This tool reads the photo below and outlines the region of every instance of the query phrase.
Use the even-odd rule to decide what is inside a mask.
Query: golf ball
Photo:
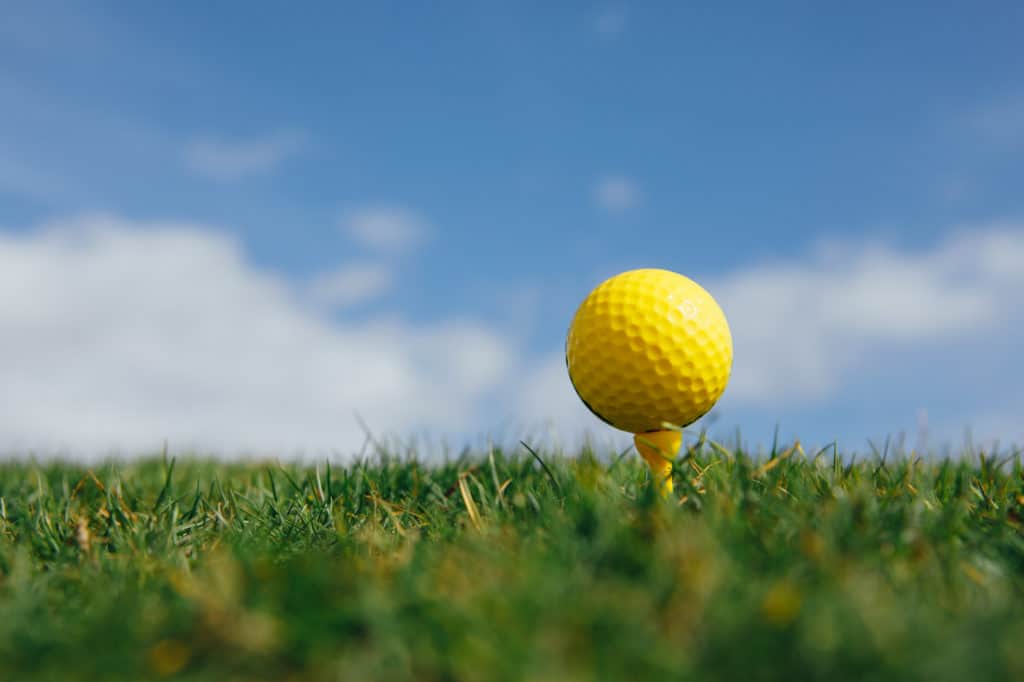
[[[578,309],[569,330],[566,345],[566,360],[570,378],[578,395],[594,414],[616,428],[632,433],[661,430],[666,422],[680,427],[688,425],[709,411],[724,391],[730,375],[732,360],[732,338],[725,315],[711,295],[695,282],[682,275],[662,269],[640,269],[622,273],[603,282],[590,293]]]

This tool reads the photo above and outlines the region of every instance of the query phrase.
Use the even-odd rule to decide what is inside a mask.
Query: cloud
[[[388,266],[355,263],[303,284],[249,263],[238,241],[205,225],[166,222],[140,223],[113,216],[79,216],[0,238],[0,383],[4,388],[0,449],[69,447],[73,453],[98,453],[115,446],[128,453],[153,450],[166,438],[177,451],[190,446],[227,453],[353,452],[364,442],[356,412],[377,432],[463,435],[492,429],[503,414],[515,435],[573,446],[588,432],[621,448],[630,438],[602,425],[583,407],[568,381],[561,349],[533,358],[523,357],[518,342],[486,323],[457,317],[416,325],[395,316],[373,315],[359,322],[338,322],[323,305],[348,306],[381,295],[391,283]],[[976,337],[993,338],[1020,331],[1019,297],[1024,288],[1024,225],[1008,223],[959,230],[929,248],[903,249],[875,242],[830,244],[791,259],[736,271],[702,281],[727,311],[735,342],[735,366],[727,397],[736,406],[776,408],[836,399],[865,366],[885,368],[884,355],[895,348],[925,349]],[[998,405],[990,414],[974,414],[977,435],[1018,434],[1011,408]]]
[[[271,173],[289,158],[299,153],[307,146],[308,138],[304,133],[293,131],[283,131],[259,138],[244,140],[237,139],[231,140],[213,137],[198,138],[187,144],[184,151],[184,160],[187,168],[200,175],[218,181],[234,181],[249,176]]]
[[[734,369],[728,395],[738,402],[768,405],[780,400],[805,401],[833,396],[869,356],[894,348],[922,346],[996,330],[1016,313],[1024,281],[1024,225],[1006,224],[959,231],[932,248],[916,251],[901,250],[881,244],[835,244],[793,262],[764,265],[703,282],[724,308],[732,328],[735,348]]]
[[[597,9],[591,16],[590,23],[593,30],[601,37],[607,39],[612,39],[618,37],[625,31],[627,23],[628,15],[625,7],[618,5],[607,5]]]
[[[869,369],[882,372],[893,366],[889,355],[900,349],[952,353],[955,345],[1022,333],[1024,317],[1020,304],[1024,281],[1024,224],[1005,223],[958,230],[929,248],[905,249],[868,242],[833,243],[784,261],[737,270],[700,281],[721,304],[729,320],[734,342],[734,367],[721,409],[753,416],[769,413],[774,420],[782,408],[843,409],[844,392],[859,373]],[[520,371],[515,411],[528,433],[540,433],[557,442],[579,443],[585,431],[612,439],[615,445],[629,444],[617,432],[600,424],[583,406],[569,383],[561,348]],[[1011,409],[979,415],[971,422],[956,421],[955,430],[970,422],[979,437],[1017,436],[1023,427],[1014,425]],[[935,438],[948,439],[958,433],[935,431]]]
[[[515,401],[512,406],[518,432],[524,433],[530,441],[565,447],[569,451],[575,450],[586,438],[596,437],[611,444],[611,450],[620,450],[630,443],[630,435],[605,426],[584,405],[575,392],[568,376],[564,353],[558,352],[543,357],[523,370],[514,392]]]
[[[379,297],[388,291],[393,286],[394,274],[391,268],[379,263],[366,263],[345,266],[334,271],[319,275],[310,282],[308,290],[311,297],[320,304],[332,307],[344,308],[363,303]]]
[[[479,409],[507,378],[516,353],[508,341],[486,325],[468,318],[413,325],[398,318],[376,317],[357,324],[340,324],[306,301],[303,288],[248,262],[236,240],[199,224],[139,223],[112,216],[84,216],[41,226],[20,234],[0,234],[0,383],[4,388],[4,418],[0,423],[0,447],[70,448],[73,453],[96,453],[115,446],[128,453],[155,449],[165,437],[178,449],[192,446],[224,452],[248,451],[286,455],[296,450],[353,452],[365,438],[354,417],[356,410],[375,431],[405,434],[427,428],[437,433],[458,433],[478,425]]]
[[[594,199],[601,208],[611,212],[622,212],[632,208],[638,204],[640,197],[639,189],[633,181],[622,176],[608,176],[598,181],[595,186],[593,192]]]
[[[429,235],[430,229],[426,221],[414,212],[399,206],[377,205],[351,210],[344,214],[341,221],[342,227],[348,236],[360,244],[378,251],[394,253],[404,252],[421,242]]]

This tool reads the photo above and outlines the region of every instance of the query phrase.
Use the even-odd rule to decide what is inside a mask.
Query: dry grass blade
[[[468,514],[473,525],[478,531],[482,530],[483,526],[481,517],[468,485],[467,479],[465,475],[460,475],[458,482],[459,489]]]
[[[794,445],[784,451],[777,456],[769,460],[763,464],[753,473],[753,477],[757,478],[763,475],[780,464],[783,461],[791,456],[796,452],[803,454],[803,448],[798,440]]]

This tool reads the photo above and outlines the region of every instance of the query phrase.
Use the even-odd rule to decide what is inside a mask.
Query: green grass
[[[1024,679],[1024,478],[1020,455],[970,456],[950,461],[925,461],[907,456],[848,460],[791,447],[759,460],[706,442],[690,451],[677,467],[674,495],[660,500],[639,457],[561,457],[541,451],[545,469],[526,451],[470,454],[442,465],[385,457],[334,467],[157,459],[86,467],[65,463],[0,463],[0,680],[182,679],[187,680],[770,680],[947,680]]]

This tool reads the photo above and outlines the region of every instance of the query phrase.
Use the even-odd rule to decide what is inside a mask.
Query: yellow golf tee
[[[656,481],[660,481],[662,495],[666,496],[674,490],[671,476],[673,459],[677,456],[682,442],[682,432],[670,430],[661,430],[634,434],[634,440],[635,446],[640,455],[646,460]]]

